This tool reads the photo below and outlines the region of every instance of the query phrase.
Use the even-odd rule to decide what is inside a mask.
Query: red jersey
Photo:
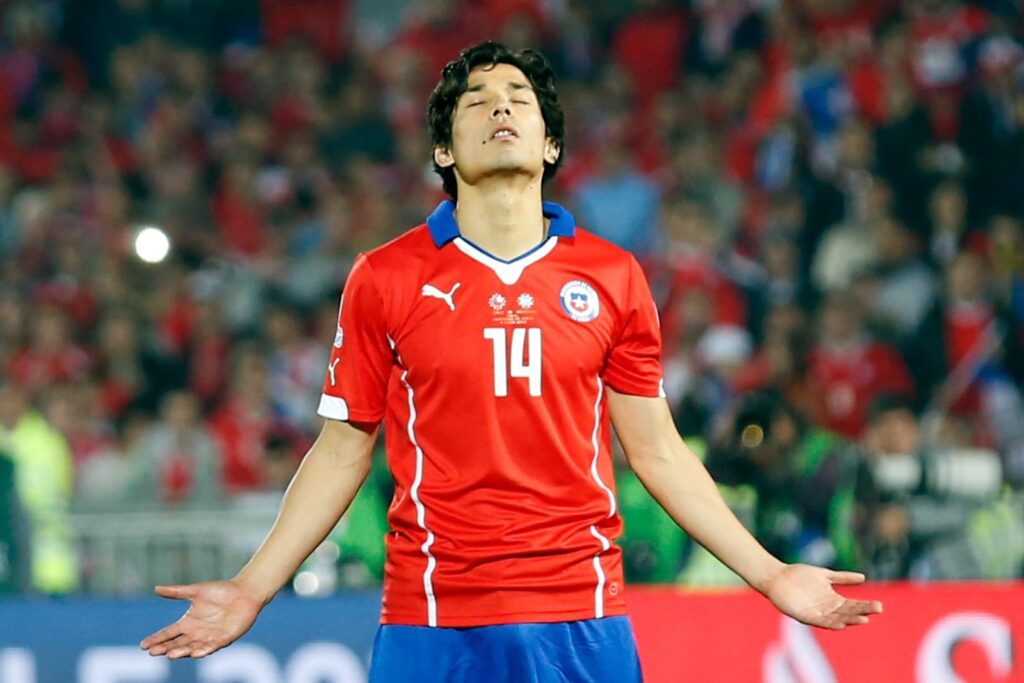
[[[867,421],[869,407],[873,399],[884,393],[909,394],[914,392],[912,379],[902,358],[896,350],[887,344],[868,340],[852,344],[843,350],[820,345],[812,351],[809,359],[810,377],[822,390],[822,415],[825,427],[850,438],[859,438]]]
[[[395,495],[390,507],[382,623],[458,627],[509,623],[565,621],[625,614],[621,552],[613,543],[622,530],[613,488],[610,423],[606,407],[606,386],[627,394],[655,397],[661,394],[660,335],[655,305],[639,265],[629,253],[576,227],[572,215],[556,204],[543,203],[550,233],[538,247],[511,261],[499,260],[460,236],[453,214],[454,204],[447,200],[420,226],[357,259],[347,281],[319,413],[330,419],[375,422],[383,419],[388,462],[395,481]]]

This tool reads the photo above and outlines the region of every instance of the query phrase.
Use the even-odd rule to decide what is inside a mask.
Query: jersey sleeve
[[[338,324],[323,385],[323,391],[317,413],[325,418],[344,421],[379,422],[384,416],[387,384],[394,360],[393,352],[388,339],[384,302],[375,281],[373,270],[365,256],[360,255],[356,260],[346,282],[339,309]]]
[[[624,289],[626,296],[620,307],[620,317],[619,332],[604,366],[602,378],[606,384],[620,393],[650,397],[664,397],[661,357],[661,337],[659,316],[645,276],[635,258],[630,257],[628,281]]]

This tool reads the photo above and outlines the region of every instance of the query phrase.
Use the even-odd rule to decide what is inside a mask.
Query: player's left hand
[[[869,623],[869,615],[882,613],[882,604],[878,601],[854,600],[848,599],[834,591],[833,585],[857,585],[865,582],[865,575],[856,572],[836,571],[804,564],[792,564],[786,566],[766,583],[764,593],[780,611],[805,624],[839,631],[849,626]]]

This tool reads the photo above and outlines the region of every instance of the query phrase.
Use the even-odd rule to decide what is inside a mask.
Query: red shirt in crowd
[[[209,426],[220,447],[222,483],[228,493],[237,493],[262,489],[264,481],[265,450],[271,422],[266,411],[252,409],[242,397],[230,396],[211,419]]]
[[[642,106],[649,105],[658,94],[675,83],[679,73],[688,34],[685,12],[679,10],[667,9],[636,14],[629,17],[618,30],[613,39],[613,49],[615,58],[631,75],[636,94]]]
[[[914,388],[910,375],[900,355],[894,348],[882,343],[866,340],[841,349],[820,345],[812,351],[809,361],[811,378],[822,390],[822,412],[823,426],[851,438],[858,438],[866,423],[868,409],[872,400],[882,394],[911,394]]]

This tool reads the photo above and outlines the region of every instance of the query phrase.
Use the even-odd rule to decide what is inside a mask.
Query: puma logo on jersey
[[[336,382],[335,369],[341,358],[334,358],[329,365],[328,370],[330,377],[331,386],[333,387],[336,386]]]
[[[430,284],[423,285],[421,292],[421,296],[439,298],[445,301],[451,310],[455,311],[455,305],[453,299],[456,290],[461,286],[461,282],[457,282],[453,286],[450,292],[445,293],[436,287]]]

